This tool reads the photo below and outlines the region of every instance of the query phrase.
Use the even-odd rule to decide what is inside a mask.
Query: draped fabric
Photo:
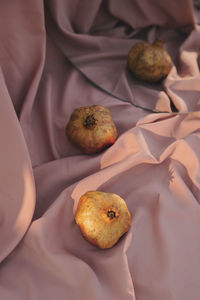
[[[200,125],[200,81],[199,68],[200,34],[200,6],[197,0],[194,5],[191,0],[162,1],[154,0],[49,0],[43,1],[7,0],[0,3],[0,160],[0,299],[5,300],[67,300],[87,299],[98,300],[200,300],[200,294]],[[73,219],[80,196],[90,190],[116,193],[124,199],[132,215],[131,228],[114,247],[106,250],[99,249],[85,240]],[[108,108],[117,127],[118,137],[115,144],[98,154],[86,155],[66,138],[66,126],[72,112],[76,107],[99,104]],[[158,84],[147,84],[133,78],[127,71],[126,63],[128,50],[138,41],[153,42],[157,36],[165,41],[164,46],[172,58],[172,68],[167,78]]]

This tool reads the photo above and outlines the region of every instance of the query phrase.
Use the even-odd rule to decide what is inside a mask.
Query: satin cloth
[[[123,0],[53,0],[43,1],[8,0],[0,2],[0,205],[0,300],[67,300],[103,300],[200,300],[200,294],[200,97],[199,51],[200,47],[199,7],[197,2],[194,9],[192,0]],[[112,249],[101,250],[87,242],[73,219],[80,196],[90,190],[117,193],[125,200],[132,215],[131,228]],[[95,155],[85,155],[66,138],[65,127],[75,107],[99,104],[109,108],[118,131],[118,137],[114,145]],[[161,84],[146,84],[135,79],[127,72],[126,63],[129,48],[139,41],[153,42],[157,36],[165,40],[164,46],[171,56],[173,63],[171,71]]]

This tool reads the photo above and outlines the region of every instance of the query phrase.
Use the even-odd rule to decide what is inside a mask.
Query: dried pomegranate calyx
[[[111,220],[115,218],[119,217],[119,211],[115,208],[111,207],[113,208],[109,208],[106,212],[106,216]]]
[[[116,216],[116,215],[115,211],[110,210],[107,212],[107,216],[111,219],[115,218]]]
[[[91,128],[95,126],[96,124],[96,120],[94,116],[94,114],[91,114],[87,116],[84,121],[84,126],[87,128]]]
[[[160,39],[156,39],[153,43],[153,46],[160,47],[158,48],[163,48],[164,42],[164,41]]]

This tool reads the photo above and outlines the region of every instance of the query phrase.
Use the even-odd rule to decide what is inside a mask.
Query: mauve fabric
[[[200,300],[200,110],[200,86],[199,63],[200,35],[200,14],[197,4],[194,12],[191,0],[166,1],[150,0],[50,0],[44,2],[40,0],[7,0],[0,2],[0,137],[1,144],[0,157],[0,232],[1,236],[0,255],[0,299],[5,300],[79,300],[103,300]],[[82,236],[73,218],[81,195],[90,189],[116,193],[124,198],[132,215],[132,223],[129,232],[111,249],[101,250],[87,242]],[[100,104],[109,108],[118,131],[118,138],[114,145],[96,155],[86,155],[68,141],[65,134],[66,125],[73,110],[78,106]],[[165,46],[173,59],[173,66],[169,75],[161,84],[145,84],[131,77],[126,68],[127,53],[133,44],[142,40],[151,42],[158,36],[166,40]]]

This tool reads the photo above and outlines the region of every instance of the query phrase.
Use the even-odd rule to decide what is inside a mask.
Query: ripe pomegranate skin
[[[170,71],[172,66],[172,62],[170,57],[167,51],[163,47],[164,42],[157,38],[153,44],[145,42],[140,42],[135,44],[130,50],[128,54],[127,64],[128,68],[135,77],[140,80],[152,83],[160,82],[162,80],[168,75]]]
[[[116,141],[117,135],[117,130],[109,110],[103,106],[99,105],[93,105],[91,106],[87,106],[76,108],[72,113],[69,121],[66,128],[66,134],[69,140],[76,145],[81,148],[83,152],[87,154],[91,154],[99,152],[105,148],[111,145]]]
[[[117,194],[98,191],[89,191],[82,195],[81,197],[76,211],[75,220],[80,229],[82,234],[87,241],[101,249],[107,249],[113,247],[118,241],[129,229],[131,225],[131,215],[128,209],[125,201],[119,196]]]

